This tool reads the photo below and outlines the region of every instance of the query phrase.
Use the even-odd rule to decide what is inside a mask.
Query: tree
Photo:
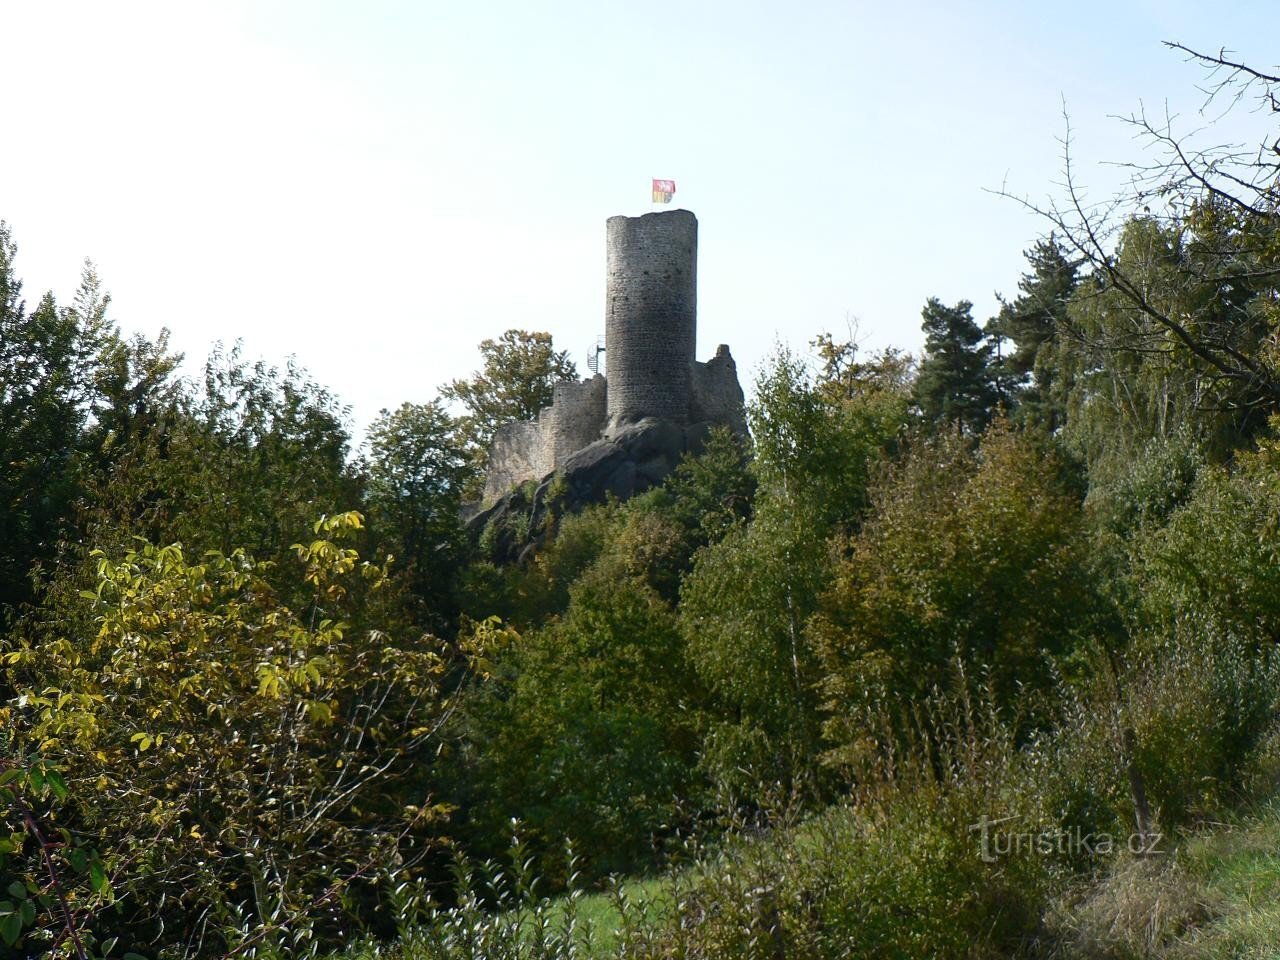
[[[925,352],[915,384],[915,398],[926,421],[934,425],[948,425],[959,431],[978,431],[990,420],[996,397],[988,366],[990,350],[983,342],[983,333],[971,316],[972,303],[966,300],[959,301],[954,307],[945,306],[936,298],[930,298],[922,312],[922,328],[926,335]]]
[[[550,334],[512,329],[503,333],[497,340],[487,339],[481,342],[482,368],[466,380],[455,380],[440,389],[444,400],[459,402],[466,411],[460,421],[460,427],[477,475],[472,481],[469,493],[476,493],[483,484],[483,473],[488,461],[489,446],[497,427],[506,422],[531,420],[552,402],[553,388],[556,383],[578,379],[577,369],[565,351],[555,351]]]
[[[782,350],[758,380],[749,413],[756,454],[752,466],[759,483],[751,522],[733,523],[721,538],[699,551],[681,589],[679,616],[692,664],[711,693],[710,718],[703,765],[720,790],[735,798],[757,797],[762,784],[776,784],[797,797],[823,792],[815,767],[820,721],[816,688],[821,673],[805,627],[831,577],[832,557],[828,540],[838,531],[857,527],[864,519],[869,483],[876,466],[899,437],[908,417],[904,366],[899,356],[881,357],[861,368],[851,362],[852,350],[819,344],[826,360],[822,379],[816,383],[796,356]]]
[[[834,524],[856,524],[864,509],[870,468],[896,441],[907,424],[909,364],[903,356],[892,351],[863,363],[850,361],[856,351],[849,345],[833,346],[820,337],[816,343],[824,366],[815,380],[803,359],[784,350],[775,355],[755,383],[755,399],[748,411],[755,452],[753,466],[766,497],[804,506],[826,532]],[[845,361],[833,361],[839,354]]]
[[[362,505],[361,477],[349,461],[350,440],[346,408],[291,361],[283,371],[262,362],[245,362],[238,345],[228,352],[217,349],[207,360],[201,382],[183,384],[145,430],[119,423],[118,429],[130,433],[129,445],[115,453],[115,466],[94,486],[88,521],[92,542],[104,549],[126,545],[135,534],[157,543],[181,542],[187,550],[215,549],[227,553],[242,547],[263,560],[286,560],[296,532],[317,513],[336,514]],[[145,377],[154,357],[145,352],[137,359],[135,377]]]
[[[98,921],[129,945],[172,946],[183,956],[223,955],[236,928],[262,924],[282,937],[313,932],[306,918],[344,934],[371,917],[348,880],[376,859],[411,870],[436,827],[415,790],[435,751],[432,742],[447,703],[439,688],[443,664],[438,645],[414,635],[409,641],[386,634],[367,600],[386,584],[386,565],[364,563],[347,543],[362,526],[358,513],[322,517],[291,552],[309,592],[295,605],[283,601],[268,581],[272,565],[242,551],[197,553],[136,541],[122,554],[95,553],[95,586],[47,611],[33,636],[5,638],[0,653],[18,696],[0,706],[0,723],[21,748],[64,765],[77,802],[76,832],[100,850],[105,872],[120,889],[120,910],[104,911]],[[283,939],[265,940],[286,952]]]
[[[1063,652],[1088,631],[1092,606],[1083,555],[1079,498],[1064,481],[1064,468],[1040,438],[1016,432],[1000,417],[986,431],[976,449],[963,437],[945,434],[915,447],[906,459],[885,474],[876,492],[873,513],[862,529],[841,544],[832,586],[822,594],[819,614],[809,623],[810,642],[821,661],[831,762],[855,766],[863,760],[870,715],[883,704],[920,702],[936,688],[956,693],[956,663],[962,664],[969,677],[989,676],[997,705],[1012,711],[1029,692],[1047,689],[1052,681],[1050,654]]]
[[[709,717],[701,763],[725,801],[750,802],[772,783],[782,787],[791,797],[809,800],[819,791],[812,775],[819,741],[818,664],[804,627],[830,577],[830,557],[822,521],[799,503],[762,495],[751,523],[732,527],[723,539],[699,553],[682,589],[679,615],[690,662],[710,692]]]
[[[1092,485],[1107,485],[1113,475],[1126,473],[1133,457],[1153,444],[1194,437],[1219,458],[1254,431],[1262,410],[1250,404],[1239,406],[1228,398],[1239,395],[1227,382],[1206,376],[1204,363],[1175,340],[1155,319],[1106,279],[1096,273],[1084,278],[1068,310],[1068,328],[1059,353],[1067,417],[1061,436],[1068,448],[1088,466]],[[1154,309],[1183,316],[1199,313],[1207,322],[1213,310],[1184,282],[1191,238],[1182,227],[1145,217],[1130,219],[1121,230],[1113,255],[1113,268],[1144,288],[1145,301]],[[1238,346],[1256,356],[1258,345],[1238,341]]]
[[[991,367],[1001,401],[1017,406],[1020,419],[1037,424],[1051,431],[1060,427],[1065,415],[1059,341],[1068,323],[1067,307],[1079,283],[1079,263],[1069,258],[1062,245],[1054,236],[1038,241],[1025,255],[1030,268],[1019,280],[1019,295],[1012,301],[1001,300],[1001,310],[986,325],[985,334],[999,345],[1010,339],[1014,345],[1013,351],[1001,352]]]
[[[6,224],[0,221],[0,545],[0,607],[8,609],[33,597],[33,568],[51,562],[71,524],[72,507],[81,490],[84,431],[93,399],[95,362],[107,324],[105,318],[106,300],[97,292],[97,281],[88,263],[75,307],[60,308],[50,293],[42,297],[35,309],[28,313],[14,265],[17,250]]]
[[[1280,322],[1277,294],[1280,278],[1280,162],[1276,158],[1277,132],[1273,122],[1280,113],[1280,76],[1263,73],[1221,54],[1207,55],[1169,43],[1209,71],[1206,106],[1222,97],[1228,107],[1253,98],[1260,106],[1254,113],[1267,124],[1255,150],[1241,150],[1202,143],[1176,130],[1174,117],[1153,118],[1142,110],[1125,119],[1156,155],[1153,161],[1128,164],[1133,173],[1131,185],[1108,204],[1089,203],[1072,162],[1070,123],[1063,139],[1064,197],[1040,203],[1014,198],[1046,219],[1053,231],[1090,272],[1095,293],[1106,293],[1124,302],[1133,316],[1142,320],[1117,336],[1095,340],[1095,348],[1132,357],[1164,355],[1185,363],[1198,382],[1194,389],[1208,408],[1233,409],[1260,427],[1267,413],[1280,407],[1280,356],[1272,345]],[[1141,222],[1167,232],[1172,237],[1175,267],[1158,287],[1151,286],[1143,272],[1118,256],[1121,243],[1132,242],[1131,227]]]
[[[593,875],[636,868],[652,858],[656,843],[678,826],[696,779],[695,680],[686,665],[673,611],[641,577],[629,573],[625,556],[611,555],[599,559],[574,582],[565,616],[519,638],[506,637],[507,650],[487,651],[497,665],[485,682],[474,686],[460,716],[461,756],[468,783],[456,802],[469,813],[474,844],[481,853],[499,853],[512,817],[517,817],[552,859],[559,858],[565,838],[572,840],[581,862],[564,870],[581,869]]]
[[[88,428],[87,445],[93,459],[92,474],[99,478],[107,475],[163,425],[176,404],[180,388],[174,376],[183,356],[169,352],[169,331],[165,328],[154,341],[136,334],[126,339],[113,331],[105,338],[96,368],[95,397]]]
[[[419,605],[417,622],[439,630],[449,624],[457,610],[453,587],[464,554],[464,538],[458,512],[468,466],[455,421],[437,400],[424,404],[405,403],[393,412],[384,409],[371,427],[367,499],[371,526],[377,538],[395,553],[410,592]]]

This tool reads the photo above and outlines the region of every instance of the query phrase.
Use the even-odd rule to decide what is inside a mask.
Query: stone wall
[[[484,496],[485,501],[494,499],[523,482],[542,478],[556,469],[572,454],[598,439],[604,430],[606,410],[606,389],[604,377],[597,375],[588,381],[557,383],[553,389],[553,404],[540,412],[537,420],[504,424],[497,429],[491,447]]]
[[[744,413],[744,395],[737,376],[736,365],[727,345],[718,345],[714,358],[704,363],[692,364],[692,396],[690,422],[720,424],[726,425],[744,437],[747,431]]]
[[[549,455],[550,448],[543,443],[541,419],[535,421],[513,422],[504,424],[497,428],[491,443],[483,498],[485,502],[491,501],[527,480],[538,478],[555,469]]]
[[[692,392],[691,365],[695,362],[697,218],[685,209],[634,217],[616,216],[607,221],[606,342],[607,411],[610,431],[645,417],[658,417],[681,423],[688,422]]]
[[[553,406],[542,413],[549,414],[543,442],[550,446],[553,468],[561,465],[575,452],[589,445],[601,436],[606,422],[606,378],[598,374],[589,380],[557,384],[554,388]]]

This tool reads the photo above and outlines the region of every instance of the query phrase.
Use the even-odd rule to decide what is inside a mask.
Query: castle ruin
[[[691,212],[681,209],[634,217],[616,216],[607,220],[607,262],[605,340],[606,373],[583,381],[556,384],[552,404],[533,421],[509,423],[498,428],[492,443],[484,499],[490,503],[526,481],[547,479],[552,474],[579,471],[607,463],[613,472],[593,483],[623,497],[660,481],[684,453],[698,448],[708,427],[723,424],[744,435],[743,395],[729,348],[722,344],[707,362],[696,361],[697,219]]]

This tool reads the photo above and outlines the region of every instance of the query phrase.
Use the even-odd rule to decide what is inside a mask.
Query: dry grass
[[[1218,908],[1201,884],[1188,870],[1180,854],[1128,859],[1118,863],[1102,881],[1079,891],[1055,908],[1048,924],[1062,940],[1055,956],[1068,960],[1143,960],[1168,957],[1191,933],[1215,916]]]
[[[1059,941],[1052,957],[1071,960],[1280,960],[1280,804],[1274,804],[1234,824],[1217,824],[1183,840],[1176,850],[1162,857],[1122,860],[1104,878],[1055,907],[1049,923]]]

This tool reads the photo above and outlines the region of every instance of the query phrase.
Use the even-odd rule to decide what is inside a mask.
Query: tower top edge
[[[608,218],[607,223],[611,225],[622,222],[633,222],[650,220],[656,218],[673,218],[688,219],[696,223],[697,219],[693,212],[684,208],[678,208],[673,210],[655,211],[636,216],[616,215]]]

